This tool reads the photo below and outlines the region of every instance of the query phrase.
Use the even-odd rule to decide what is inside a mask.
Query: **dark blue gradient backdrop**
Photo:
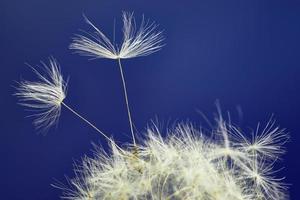
[[[139,21],[142,14],[160,24],[160,28],[164,30],[166,46],[159,52],[149,56],[123,61],[133,119],[137,129],[142,132],[149,122],[157,119],[162,124],[171,124],[175,121],[189,120],[197,125],[205,125],[205,121],[196,110],[201,110],[210,118],[216,110],[214,103],[218,98],[224,111],[229,110],[234,121],[250,133],[250,127],[255,129],[257,122],[265,123],[273,113],[278,124],[287,129],[291,137],[290,142],[286,144],[287,153],[280,162],[279,166],[284,166],[280,174],[286,177],[286,182],[290,184],[291,199],[298,199],[300,160],[299,112],[300,108],[300,49],[300,2],[291,0],[282,1],[272,0],[230,1],[200,0],[158,0],[144,1],[122,0],[92,0],[88,1],[44,0],[1,0],[0,5],[0,68],[1,72],[0,95],[1,114],[0,119],[0,163],[0,199],[7,200],[41,199],[46,200],[58,199],[61,191],[50,186],[56,179],[65,183],[64,175],[73,177],[73,164],[86,154],[91,156],[92,142],[107,148],[105,139],[67,110],[63,109],[58,127],[53,129],[45,136],[36,134],[30,118],[25,118],[29,113],[19,106],[14,95],[14,81],[25,79],[35,80],[35,76],[24,63],[37,64],[42,60],[46,61],[49,56],[54,56],[59,62],[65,77],[70,76],[68,95],[65,102],[74,108],[104,131],[112,135],[120,143],[131,142],[120,76],[116,62],[111,60],[90,60],[72,53],[68,48],[74,33],[79,33],[80,29],[91,30],[82,17],[83,13],[109,36],[113,36],[114,18],[116,22],[116,40],[121,41],[121,11],[134,11]]]

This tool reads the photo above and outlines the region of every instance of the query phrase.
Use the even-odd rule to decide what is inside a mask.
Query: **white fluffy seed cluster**
[[[62,198],[76,200],[100,199],[113,200],[142,200],[146,199],[153,200],[175,200],[179,199],[198,200],[278,200],[289,199],[285,193],[285,186],[281,184],[281,180],[273,176],[273,168],[274,162],[283,151],[282,145],[286,140],[286,134],[280,129],[274,126],[274,122],[270,121],[258,136],[258,130],[253,135],[252,140],[246,139],[237,128],[230,124],[226,124],[223,120],[219,120],[217,127],[209,137],[189,124],[179,124],[175,129],[170,130],[167,137],[163,138],[157,128],[147,129],[147,137],[140,145],[121,151],[112,144],[110,156],[100,148],[92,159],[87,157],[83,160],[83,165],[76,170],[77,177],[70,181],[71,187],[56,186],[65,190]]]

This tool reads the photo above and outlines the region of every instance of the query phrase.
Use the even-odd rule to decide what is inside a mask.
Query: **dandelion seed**
[[[138,30],[136,29],[136,25],[133,13],[123,12],[123,41],[120,49],[109,40],[102,31],[95,26],[85,17],[86,22],[90,25],[95,29],[95,34],[90,33],[88,36],[78,35],[73,39],[73,43],[70,45],[70,49],[74,49],[75,50],[82,55],[89,56],[95,58],[102,58],[113,59],[118,60],[118,63],[122,80],[124,94],[130,129],[134,145],[136,145],[135,137],[133,127],[133,122],[130,109],[126,85],[121,59],[125,59],[149,55],[160,50],[162,46],[162,42],[164,39],[161,31],[156,31],[157,26],[155,23],[145,22],[144,17]]]
[[[279,156],[284,153],[284,149],[283,145],[287,142],[288,138],[288,137],[284,130],[279,127],[275,127],[275,121],[271,118],[265,127],[261,132],[260,128],[260,124],[259,123],[256,130],[253,134],[252,132],[252,136],[251,140],[250,140],[244,136],[243,135],[237,128],[233,127],[231,127],[231,129],[230,133],[233,139],[238,141],[240,142],[234,144],[239,147],[239,151],[245,151],[245,152],[258,154],[260,156],[268,157],[268,159],[278,159]]]
[[[42,66],[43,66],[45,70],[45,74],[40,73],[37,69],[32,68],[34,72],[37,76],[39,80],[35,82],[27,81],[21,81],[17,89],[19,91],[15,95],[19,98],[20,104],[24,106],[37,113],[31,115],[35,117],[34,124],[37,128],[46,131],[52,126],[56,124],[59,118],[61,111],[61,105],[66,96],[67,83],[63,79],[58,64],[54,58],[49,58],[49,65],[42,62]]]
[[[266,156],[273,159],[277,159],[284,151],[283,145],[285,144],[288,138],[285,133],[283,128],[282,130],[278,127],[274,127],[275,120],[274,122],[271,118],[267,125],[259,135],[259,125],[258,127],[254,137],[253,138],[251,144],[247,147],[245,148],[249,151],[254,151],[264,156]]]
[[[263,156],[260,156],[255,153],[252,160],[248,169],[247,169],[243,172],[245,176],[245,180],[249,179],[251,181],[247,184],[254,186],[253,187],[251,192],[256,195],[262,196],[266,197],[262,199],[272,199],[276,200],[287,199],[286,188],[287,190],[286,185],[282,183],[283,178],[276,178],[275,176],[276,170],[274,170],[274,165],[275,161],[271,162],[269,162],[268,158]]]
[[[67,82],[65,82],[62,75],[58,64],[54,58],[49,58],[49,66],[42,62],[41,62],[44,69],[46,73],[42,74],[36,70],[37,69],[32,68],[35,73],[38,77],[40,81],[33,82],[27,81],[23,81],[19,83],[19,87],[17,87],[18,92],[14,94],[19,98],[21,106],[22,105],[29,108],[33,111],[38,113],[31,115],[37,118],[33,122],[37,129],[41,129],[41,131],[46,132],[49,128],[57,123],[59,119],[62,105],[79,118],[86,123],[92,128],[99,133],[118,148],[121,149],[117,144],[102,131],[72,108],[63,102],[66,96]]]

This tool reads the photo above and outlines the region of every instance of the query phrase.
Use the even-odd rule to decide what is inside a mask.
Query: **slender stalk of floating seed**
[[[73,109],[63,102],[61,102],[61,104],[74,114],[78,117],[85,122],[95,130],[103,136],[113,144],[116,145],[117,148],[123,152],[123,149],[120,147],[111,139],[104,133],[93,124],[77,112]]]

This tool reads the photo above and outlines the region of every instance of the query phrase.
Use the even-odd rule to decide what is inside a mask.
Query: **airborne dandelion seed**
[[[18,98],[19,96],[20,104],[24,106],[31,108],[32,111],[38,113],[31,115],[37,118],[33,121],[35,126],[43,131],[47,131],[49,128],[57,123],[61,112],[61,107],[62,105],[74,114],[85,122],[112,143],[115,143],[109,137],[90,122],[69,106],[62,101],[66,98],[67,83],[63,79],[59,66],[57,62],[54,58],[49,58],[49,67],[43,62],[41,62],[43,66],[46,73],[45,74],[39,73],[34,67],[32,69],[38,77],[39,81],[34,82],[28,81],[23,81],[19,83],[19,87],[17,87],[18,92],[14,93]]]
[[[113,59],[118,60],[118,63],[123,86],[125,100],[128,117],[132,138],[134,145],[136,145],[135,134],[134,135],[133,125],[127,92],[127,90],[121,59],[125,59],[132,58],[149,55],[160,50],[163,45],[161,44],[164,39],[161,31],[156,31],[157,26],[153,23],[145,22],[144,17],[141,23],[140,27],[137,31],[135,25],[135,20],[133,16],[133,13],[123,12],[123,42],[120,49],[108,39],[102,31],[95,26],[85,17],[86,22],[90,25],[95,29],[95,34],[89,34],[89,36],[78,35],[73,39],[73,43],[70,45],[70,49],[74,49],[75,50],[82,55],[88,56],[96,58],[102,58]]]
[[[77,166],[74,179],[69,180],[70,186],[57,184],[53,186],[64,190],[62,199],[79,200],[101,199],[112,200],[126,200],[139,199],[159,200],[163,199],[170,200],[188,199],[195,200],[288,200],[287,189],[280,178],[275,177],[274,165],[280,155],[284,152],[283,145],[287,139],[287,135],[284,130],[276,126],[274,121],[270,120],[263,130],[258,126],[250,141],[239,128],[224,120],[219,108],[215,129],[205,132],[189,124],[178,123],[176,128],[168,130],[165,139],[155,125],[147,129],[142,140],[136,143],[125,81],[121,59],[132,58],[151,54],[161,49],[163,40],[162,33],[156,30],[157,26],[153,23],[145,22],[144,18],[138,30],[135,26],[135,21],[132,13],[123,12],[123,42],[120,48],[114,44],[95,26],[86,18],[87,23],[93,27],[96,32],[87,36],[78,35],[74,38],[70,48],[76,50],[81,54],[97,58],[116,59],[118,63],[122,80],[126,105],[133,144],[123,148],[119,147],[116,143],[89,121],[65,103],[67,85],[62,76],[58,64],[54,59],[50,59],[49,67],[43,63],[46,73],[45,75],[33,69],[40,80],[36,82],[21,81],[16,95],[20,98],[21,104],[38,112],[34,124],[39,128],[47,129],[57,122],[60,114],[61,106],[65,107],[103,136],[108,140],[111,148],[110,155],[99,147],[93,158],[85,157],[81,166]]]

